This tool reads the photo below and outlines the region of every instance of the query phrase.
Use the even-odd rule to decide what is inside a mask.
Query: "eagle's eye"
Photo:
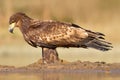
[[[16,23],[17,21],[17,20],[16,16],[11,16],[9,20],[9,24]]]
[[[9,23],[10,24],[14,23],[16,21],[14,20],[10,20]]]

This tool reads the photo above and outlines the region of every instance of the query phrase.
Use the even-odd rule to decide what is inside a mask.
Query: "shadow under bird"
[[[106,41],[105,42],[104,36],[106,36],[102,33],[98,32],[94,32],[90,30],[85,29],[81,27],[78,25],[72,23],[58,22],[60,21],[46,20],[42,21],[40,20],[36,20],[31,18],[24,13],[19,12],[14,14],[10,17],[9,24],[9,30],[12,34],[15,27],[18,27],[22,33],[25,40],[28,44],[32,46],[38,48],[36,47],[41,47],[42,49],[42,57],[43,63],[52,63],[56,62],[60,60],[58,56],[58,54],[56,50],[57,47],[63,47],[70,48],[68,47],[85,48],[93,48],[98,50],[105,51],[111,50],[112,46],[112,44]]]

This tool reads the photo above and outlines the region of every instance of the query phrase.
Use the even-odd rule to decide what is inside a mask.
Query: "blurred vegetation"
[[[120,43],[120,36],[119,38],[120,30],[119,32],[120,28],[120,0],[80,0],[0,0],[0,46],[0,50],[2,54],[5,53],[3,56],[9,56],[8,53],[10,53],[10,50],[6,51],[6,48],[10,48],[12,46],[10,45],[15,45],[16,48],[13,48],[18,51],[20,49],[16,47],[19,45],[23,45],[24,44],[25,46],[29,44],[26,43],[25,45],[25,42],[19,30],[20,29],[15,29],[15,34],[13,35],[8,32],[9,21],[9,17],[13,14],[17,12],[23,12],[35,19],[45,20],[49,20],[49,19],[61,21],[66,22],[70,22],[75,23],[87,29],[88,29],[106,34],[106,38],[108,42],[109,41],[113,43],[113,45],[119,45]],[[116,53],[119,53],[120,51],[115,49]],[[28,52],[28,45],[26,50]],[[33,50],[33,48],[30,48],[29,50]],[[2,46],[4,47],[1,48],[1,45]],[[109,55],[112,57],[114,56]],[[117,57],[115,60],[118,59]],[[118,55],[119,54],[115,55],[118,56]],[[82,58],[86,59],[83,57],[82,57]],[[39,51],[38,52],[40,55]],[[30,52],[32,51],[29,51]],[[21,58],[20,59],[21,61]]]
[[[117,38],[117,34],[120,34],[119,30],[120,28],[118,27],[120,24],[119,25],[120,17],[120,0],[91,0],[87,1],[83,0],[29,0],[31,1],[25,0],[19,0],[21,1],[15,0],[0,0],[0,37],[0,43],[3,39],[3,43],[4,41],[8,41],[9,37],[11,40],[11,38],[7,31],[9,18],[13,13],[18,12],[23,12],[27,14],[33,18],[38,19],[45,20],[49,20],[49,19],[61,21],[68,22],[77,23],[75,24],[80,24],[82,27],[96,31],[99,31],[105,33],[110,40],[115,43],[119,43],[120,39],[118,36]],[[16,33],[16,37],[19,36],[20,32]]]

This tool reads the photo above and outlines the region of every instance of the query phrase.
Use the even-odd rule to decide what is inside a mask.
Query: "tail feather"
[[[97,32],[93,32],[88,30],[87,33],[88,31],[89,36],[85,41],[85,45],[88,47],[94,48],[102,51],[107,51],[112,49],[110,48],[113,48],[111,43],[108,42],[104,40],[104,37],[105,35],[101,33]]]
[[[102,51],[106,51],[111,50],[112,47],[110,43],[109,45],[109,43],[104,41],[98,40],[94,39],[96,40],[93,40],[89,42],[86,44],[88,48],[89,47],[94,48]]]
[[[96,43],[98,45],[106,47],[113,47],[109,44],[112,44],[105,41],[97,40],[95,40],[94,43]]]

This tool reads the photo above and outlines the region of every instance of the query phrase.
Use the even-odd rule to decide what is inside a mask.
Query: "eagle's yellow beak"
[[[15,27],[16,23],[13,23],[9,25],[9,32],[13,33],[13,31]]]

